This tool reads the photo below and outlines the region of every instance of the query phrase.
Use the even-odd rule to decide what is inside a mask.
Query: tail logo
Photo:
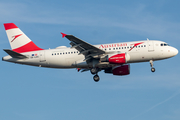
[[[12,42],[17,38],[23,34],[19,34],[19,35],[12,36],[13,40],[10,42]]]

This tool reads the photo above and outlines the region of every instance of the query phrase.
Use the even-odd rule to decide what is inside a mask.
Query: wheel
[[[155,72],[155,68],[151,68],[151,71],[154,72]]]
[[[95,82],[98,82],[100,79],[98,75],[95,75],[93,78]]]
[[[95,74],[99,71],[98,70],[97,68],[93,68],[89,71],[91,71],[91,74]]]

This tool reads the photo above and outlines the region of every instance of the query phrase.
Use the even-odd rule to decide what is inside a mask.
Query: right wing
[[[63,37],[65,37],[71,41],[70,45],[73,46],[71,47],[77,49],[80,53],[78,54],[83,54],[85,56],[85,60],[87,60],[96,57],[94,56],[99,56],[105,53],[106,52],[102,50],[82,40],[72,35],[67,35],[63,33],[61,33]]]

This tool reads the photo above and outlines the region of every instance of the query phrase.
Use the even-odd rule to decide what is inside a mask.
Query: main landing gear
[[[93,78],[95,82],[98,82],[100,79],[100,77],[96,74]]]
[[[101,79],[100,78],[97,73],[99,72],[98,68],[92,68],[90,71],[92,75],[93,73],[94,77],[93,78],[95,82],[97,82]]]
[[[155,68],[153,66],[153,60],[150,60],[151,70],[153,72],[155,72]]]

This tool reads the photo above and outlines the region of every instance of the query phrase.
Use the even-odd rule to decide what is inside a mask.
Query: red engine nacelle
[[[130,58],[131,57],[127,54],[123,53],[119,54],[117,54],[112,56],[108,58],[109,63],[112,64],[123,64],[127,63],[127,62]]]
[[[123,65],[121,66],[117,66],[113,68],[112,67],[112,71],[113,75],[126,75],[130,74],[130,65]]]

